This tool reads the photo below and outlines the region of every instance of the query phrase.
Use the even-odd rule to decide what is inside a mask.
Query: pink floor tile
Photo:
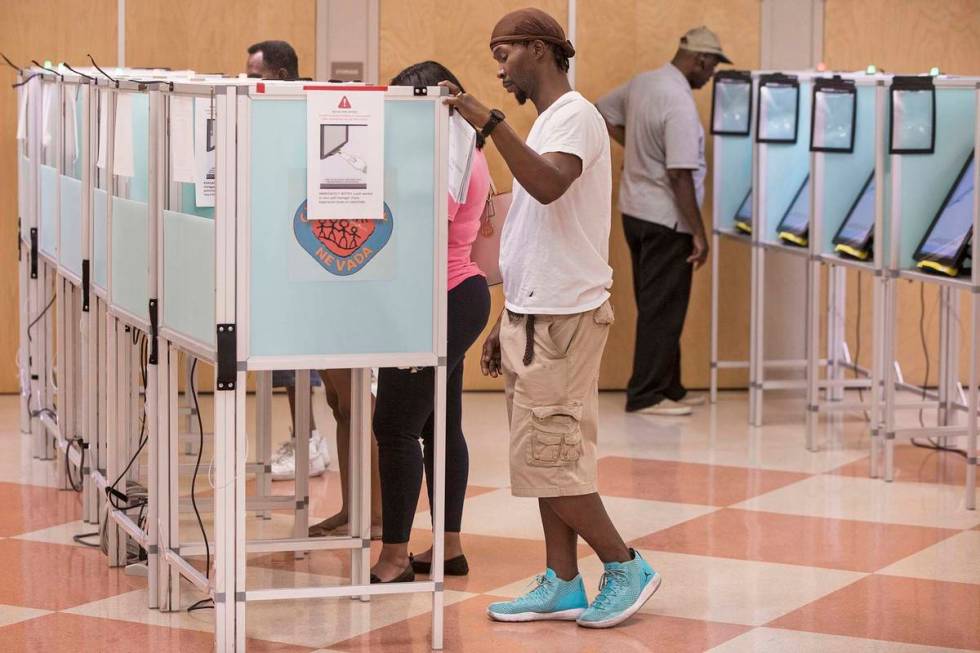
[[[599,460],[599,490],[604,495],[637,498],[641,499],[721,506],[734,504],[807,478],[807,474],[726,466],[618,457],[606,457]]]
[[[932,528],[770,513],[732,509],[724,509],[686,522],[642,538],[631,543],[635,547],[673,552],[869,572],[875,571],[954,535],[957,531]]]
[[[448,607],[445,616],[445,650],[464,653],[647,653],[654,650],[682,653],[704,651],[746,631],[748,627],[644,614],[637,615],[617,628],[598,631],[579,627],[573,622],[498,623],[490,621],[486,615],[486,606],[501,598],[482,595]],[[332,650],[348,652],[375,651],[396,651],[400,653],[426,652],[430,650],[431,620],[427,614],[373,631],[365,635],[331,646]]]
[[[980,585],[872,575],[767,624],[772,627],[961,649],[980,649]]]
[[[211,633],[75,615],[63,613],[56,613],[0,628],[0,645],[3,651],[17,652],[40,651],[47,653],[77,653],[81,651],[88,653],[122,653],[139,651],[155,653],[169,651],[176,653],[208,653],[214,650],[214,639]],[[265,641],[247,640],[248,650],[265,653],[304,653],[313,649]]]
[[[107,558],[101,551],[82,547],[11,539],[0,540],[0,603],[41,609],[60,610],[131,591],[146,586],[145,579],[125,575],[121,569],[108,568]]]
[[[17,535],[81,519],[81,507],[80,496],[74,492],[45,487],[8,483],[0,483],[0,537]]]

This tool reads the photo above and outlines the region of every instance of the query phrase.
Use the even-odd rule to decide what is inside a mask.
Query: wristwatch
[[[490,112],[490,118],[483,127],[480,134],[485,138],[489,138],[491,134],[498,124],[504,120],[505,120],[505,114],[497,109],[492,109]]]

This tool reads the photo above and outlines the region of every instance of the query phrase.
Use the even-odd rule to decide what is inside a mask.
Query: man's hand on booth
[[[447,88],[451,95],[443,101],[458,113],[478,131],[481,131],[490,119],[491,115],[491,110],[470,94],[464,93],[454,84],[448,81],[442,81],[439,85]]]

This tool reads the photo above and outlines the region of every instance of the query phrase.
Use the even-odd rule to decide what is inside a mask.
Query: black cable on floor
[[[213,599],[209,597],[198,601],[188,607],[187,612],[189,613],[197,610],[210,609],[214,609]]]
[[[913,438],[911,441],[912,445],[919,448],[927,449],[939,452],[943,452],[954,453],[968,460],[968,453],[964,450],[952,447],[941,445],[938,442],[931,438],[927,440],[929,444],[924,444]]]
[[[94,531],[94,532],[79,534],[73,536],[73,541],[81,545],[93,548],[101,548],[101,544],[93,543],[86,541],[84,538],[95,536],[101,536],[101,531]]]

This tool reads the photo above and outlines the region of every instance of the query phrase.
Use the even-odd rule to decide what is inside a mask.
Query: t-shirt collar
[[[668,62],[664,67],[672,77],[673,77],[687,89],[689,93],[693,93],[689,82],[682,72],[671,62]]]

